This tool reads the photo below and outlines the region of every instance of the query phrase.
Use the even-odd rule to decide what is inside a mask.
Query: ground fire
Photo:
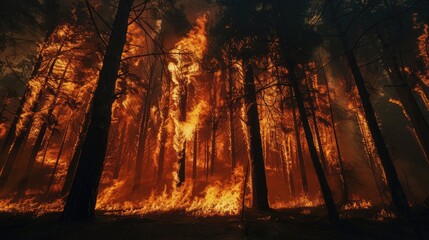
[[[424,0],[386,1],[367,1],[307,0],[302,1],[218,0],[18,0],[0,2],[0,233],[1,239],[297,239],[429,239],[429,233],[429,80],[429,2]]]

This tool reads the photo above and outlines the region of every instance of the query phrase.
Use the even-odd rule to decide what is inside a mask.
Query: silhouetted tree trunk
[[[376,150],[380,158],[387,180],[391,193],[392,199],[398,215],[408,215],[409,209],[408,201],[399,180],[398,175],[381,132],[381,130],[378,124],[373,107],[371,103],[369,94],[366,88],[364,79],[360,70],[356,59],[352,48],[350,48],[348,39],[344,32],[336,12],[334,5],[335,4],[333,0],[328,0],[329,7],[332,15],[332,19],[335,25],[337,32],[340,34],[343,47],[346,52],[346,56],[357,87],[365,114],[365,118],[375,145]]]
[[[323,72],[325,81],[327,98],[328,98],[329,110],[332,126],[334,137],[337,152],[338,160],[338,173],[340,180],[340,181],[342,188],[342,201],[343,203],[347,203],[349,201],[347,180],[345,178],[345,172],[344,165],[341,152],[340,149],[339,144],[336,127],[336,122],[334,117],[332,105],[332,101],[330,93],[329,81],[324,68],[323,67]],[[323,65],[323,63],[321,59],[320,60],[321,65]]]
[[[217,148],[216,144],[217,126],[217,122],[214,115],[213,117],[212,115],[211,124],[211,148],[210,167],[210,174],[212,177],[215,171],[216,152],[216,148]]]
[[[298,79],[295,73],[295,64],[292,60],[288,59],[287,66],[289,73],[289,78],[291,82],[296,102],[297,103],[302,125],[303,127],[311,157],[316,174],[320,185],[326,208],[328,212],[329,218],[331,223],[338,223],[339,217],[332,194],[332,193],[322,167],[315,145],[312,132],[309,124],[306,110],[302,96]]]
[[[32,89],[29,83],[27,83],[22,98],[21,98],[17,108],[10,127],[1,148],[0,155],[0,170],[3,168],[8,156],[10,149],[12,146],[16,137],[17,125],[22,115],[24,106],[27,101],[28,96],[31,92]],[[43,61],[43,57],[42,53],[44,49],[43,47],[39,53],[30,76],[30,80],[34,79],[39,71]],[[44,45],[46,43],[55,30],[56,26],[52,26],[45,34]],[[51,25],[56,25],[55,23]]]
[[[234,116],[234,101],[233,97],[234,91],[234,85],[232,73],[232,68],[231,65],[228,71],[228,110],[230,137],[230,155],[232,167],[232,171],[233,173],[236,166],[236,154],[235,137]]]
[[[167,75],[166,80],[165,78],[166,84],[166,92],[163,93],[164,103],[162,110],[161,116],[162,120],[160,128],[160,147],[158,160],[157,179],[157,183],[160,183],[163,178],[164,163],[165,157],[165,147],[167,140],[167,123],[170,110],[170,102],[171,88],[170,90],[171,81],[170,76]],[[163,70],[164,68],[164,63],[163,65]],[[168,75],[168,71],[166,71],[167,73]]]
[[[66,178],[60,195],[64,196],[69,193],[71,188],[80,157],[82,149],[88,130],[91,118],[91,110],[93,106],[94,97],[92,92],[89,97],[89,101],[86,109],[82,125],[81,126],[80,131],[78,135],[77,140],[73,148],[72,156],[69,164],[67,170]]]
[[[25,121],[23,125],[16,136],[7,158],[0,176],[0,190],[3,189],[6,184],[15,162],[19,155],[21,149],[25,144],[31,129],[34,119],[35,114],[38,109],[41,102],[43,98],[44,91],[52,74],[57,60],[58,60],[58,55],[52,61],[49,68],[48,72],[44,79],[38,92],[28,111],[28,116],[26,116],[27,119],[21,121]],[[58,53],[61,53],[62,45],[58,51]]]
[[[193,168],[192,179],[195,181],[197,177],[197,165],[198,147],[198,126],[194,133],[193,150]]]
[[[429,125],[424,116],[413,94],[412,89],[409,83],[410,81],[406,79],[398,63],[398,61],[388,48],[387,46],[383,46],[384,47],[384,51],[388,58],[389,58],[388,63],[384,63],[389,77],[393,85],[405,112],[408,117],[416,135],[417,139],[420,143],[427,160],[429,161]],[[386,44],[382,41],[384,45]]]
[[[140,187],[142,175],[143,168],[144,154],[145,150],[148,131],[149,126],[148,125],[150,117],[150,111],[152,92],[152,83],[154,76],[156,65],[156,61],[151,65],[149,80],[144,99],[144,104],[141,119],[139,135],[139,139],[134,176],[133,185],[133,191],[137,191]]]
[[[123,157],[124,159],[125,157],[126,149],[125,145],[126,145],[125,141],[127,140],[126,137],[127,122],[126,124],[125,122],[125,126],[122,128],[121,135],[119,142],[120,146],[118,152],[119,150],[119,155],[115,160],[113,172],[113,179],[118,179],[119,177],[120,169]]]
[[[301,181],[304,194],[307,195],[308,193],[308,182],[306,172],[305,164],[303,156],[303,152],[301,142],[301,138],[299,124],[296,114],[296,110],[295,103],[292,103],[293,107],[292,112],[294,128],[295,137],[297,150],[297,158],[299,163],[300,169]]]
[[[32,150],[24,175],[20,182],[18,186],[18,195],[20,196],[24,195],[25,191],[31,175],[32,170],[38,154],[40,150],[44,137],[52,116],[54,110],[57,105],[57,101],[59,97],[61,89],[65,80],[65,76],[67,72],[70,62],[69,62],[65,68],[63,73],[60,79],[56,90],[54,94],[54,98],[51,103],[47,112],[45,120],[41,126]]]
[[[307,88],[309,92],[309,98],[308,102],[310,106],[310,110],[314,129],[315,133],[316,140],[323,169],[327,172],[328,172],[329,168],[326,156],[321,139],[321,137],[319,129],[319,125],[317,119],[317,107],[315,104],[316,96],[314,92],[314,89],[310,88],[308,80],[306,76],[305,80]]]
[[[177,186],[181,186],[184,183],[185,179],[185,174],[186,152],[186,139],[183,139],[183,143],[178,153],[178,179]],[[179,109],[179,121],[183,123],[186,121],[187,98],[188,94],[188,87],[186,83],[184,83],[180,90]]]
[[[65,132],[62,139],[55,163],[54,167],[51,174],[46,191],[46,195],[48,195],[54,181],[56,172],[57,172],[59,161],[62,155],[62,153],[64,149],[65,142],[67,139],[69,127],[71,120],[72,119],[70,119],[65,130]]]
[[[256,91],[254,80],[253,66],[251,64],[248,59],[243,59],[244,81],[244,91],[245,95],[244,100],[245,113],[247,118],[246,123],[247,126],[249,147],[251,163],[252,191],[253,208],[259,210],[265,210],[269,209],[268,198],[267,196],[268,192],[266,182],[265,167],[264,162],[259,119]]]
[[[128,25],[128,20],[132,5],[133,0],[120,0],[119,3],[110,38],[105,53],[97,87],[94,96],[91,118],[86,137],[82,147],[80,158],[71,189],[66,202],[62,216],[62,220],[77,220],[90,218],[94,217],[95,208],[99,183],[101,176],[105,158],[108,136],[111,120],[112,105],[115,98],[115,84],[117,79],[123,48],[125,44]]]
[[[209,163],[209,157],[210,153],[209,148],[209,141],[210,140],[206,139],[205,144],[205,167],[206,177],[206,181],[208,181],[209,173],[209,168],[210,170]]]

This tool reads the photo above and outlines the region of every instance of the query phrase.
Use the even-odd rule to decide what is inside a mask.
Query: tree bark
[[[57,158],[55,163],[54,168],[52,171],[48,185],[46,191],[46,195],[48,195],[50,191],[52,185],[54,181],[56,172],[57,172],[59,161],[62,155],[63,149],[64,151],[65,142],[67,139],[69,126],[71,121],[69,119],[69,123],[66,128],[61,142],[59,151],[57,155]]]
[[[94,95],[94,99],[89,127],[82,149],[74,180],[61,217],[62,221],[68,221],[86,219],[94,217],[98,188],[101,176],[105,158],[108,136],[111,120],[112,105],[115,97],[115,87],[123,49],[126,42],[126,37],[128,25],[128,20],[132,6],[133,0],[120,0],[117,11],[108,45],[104,56],[102,68],[100,72],[98,84]]]
[[[60,79],[54,95],[52,102],[49,107],[46,117],[46,119],[41,126],[35,142],[23,177],[20,181],[18,188],[18,195],[23,196],[27,187],[28,182],[29,182],[33,167],[42,144],[47,129],[54,110],[57,105],[57,101],[59,97],[61,89],[65,80],[65,76],[67,72],[70,62],[69,62],[66,67]]]
[[[149,126],[148,125],[150,117],[150,112],[152,85],[153,80],[155,71],[156,63],[156,59],[154,63],[151,67],[147,90],[145,94],[144,100],[144,105],[142,113],[142,117],[140,125],[139,137],[138,150],[137,149],[136,165],[134,174],[133,187],[133,191],[137,191],[140,187],[142,175],[143,168],[144,154],[146,146],[147,135]]]
[[[268,191],[266,181],[265,169],[260,128],[259,115],[257,103],[256,88],[255,88],[253,68],[248,59],[243,59],[243,69],[245,74],[244,79],[244,89],[245,95],[244,102],[246,111],[245,112],[248,121],[246,122],[249,139],[248,138],[251,163],[252,191],[253,208],[259,210],[269,210],[268,197],[267,198]]]
[[[192,179],[195,181],[197,178],[197,165],[198,147],[198,129],[196,129],[194,133],[193,150],[193,166]]]
[[[301,144],[301,138],[299,124],[296,114],[296,108],[295,103],[292,103],[293,106],[292,113],[294,124],[294,128],[295,136],[297,151],[297,158],[299,163],[300,169],[301,181],[304,194],[307,195],[308,193],[308,182],[307,177],[305,164],[303,156],[303,152]]]
[[[27,120],[21,120],[25,122],[23,126],[19,131],[15,138],[7,158],[0,176],[0,191],[4,188],[6,184],[13,167],[17,159],[19,154],[22,147],[25,146],[26,140],[29,134],[34,120],[34,116],[36,112],[39,108],[39,106],[43,98],[43,94],[45,89],[52,74],[57,60],[59,59],[57,55],[50,65],[47,75],[46,75],[36,96],[35,97],[34,102],[32,102],[29,111],[29,116],[26,116]],[[61,46],[57,53],[61,52],[62,46]]]
[[[324,68],[323,67],[324,80],[325,78],[326,92],[329,106],[329,112],[331,120],[335,143],[337,152],[338,160],[338,173],[340,181],[342,188],[342,202],[346,204],[349,200],[348,192],[349,192],[348,188],[348,184],[347,181],[344,176],[345,171],[344,166],[342,155],[340,149],[337,133],[336,127],[336,123],[333,111],[332,105],[332,101],[330,93],[329,81]],[[323,64],[322,59],[320,57],[320,62],[322,66]]]
[[[376,150],[379,156],[385,173],[397,214],[403,216],[408,216],[409,212],[409,207],[407,198],[402,187],[395,167],[389,153],[388,148],[385,142],[378,124],[373,107],[371,103],[369,94],[366,88],[364,79],[359,67],[353,51],[350,47],[347,37],[344,32],[335,10],[333,0],[328,0],[333,22],[334,22],[337,32],[340,34],[343,48],[346,53],[346,56],[354,78],[365,114],[365,118],[375,145]]]
[[[298,79],[295,73],[295,64],[292,60],[288,59],[287,62],[287,67],[289,71],[289,78],[291,82],[294,94],[304,131],[307,140],[307,144],[309,149],[314,168],[319,182],[326,207],[329,215],[330,222],[335,224],[339,222],[339,217],[332,194],[332,193],[325,175],[323,169],[322,165],[320,161],[314,141],[309,122],[306,110],[302,96]]]
[[[91,110],[93,106],[94,97],[92,93],[91,93],[89,98],[90,98],[86,109],[83,122],[76,142],[73,148],[72,156],[68,167],[66,177],[61,193],[62,196],[66,196],[69,192],[71,188],[75,174],[77,168],[81,153],[82,149],[88,130],[91,119]]]
[[[234,101],[233,97],[234,91],[234,85],[232,73],[232,68],[231,66],[228,70],[228,110],[230,137],[230,155],[232,167],[232,173],[236,167],[236,155],[235,137],[234,116]]]
[[[17,108],[10,127],[1,148],[0,155],[0,170],[2,169],[5,163],[9,153],[9,151],[13,144],[16,136],[17,125],[20,119],[23,112],[25,103],[27,102],[27,98],[31,91],[31,86],[27,82],[22,98],[21,98]],[[43,61],[43,57],[42,52],[44,48],[42,48],[38,55],[38,56],[29,79],[34,79],[39,71]],[[54,31],[56,27],[54,26],[46,32],[44,41],[45,45]]]

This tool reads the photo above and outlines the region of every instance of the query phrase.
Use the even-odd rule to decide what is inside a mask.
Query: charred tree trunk
[[[110,38],[105,53],[97,87],[94,96],[91,118],[86,137],[82,147],[80,158],[73,183],[64,208],[61,218],[66,221],[85,219],[94,217],[99,182],[100,180],[104,163],[111,118],[112,105],[115,97],[115,85],[118,75],[122,52],[125,44],[128,25],[128,20],[132,6],[133,0],[120,0],[119,3]]]
[[[412,89],[404,75],[397,61],[395,56],[387,49],[385,51],[390,59],[390,63],[385,65],[388,74],[391,81],[395,88],[397,94],[405,112],[408,117],[411,124],[414,129],[417,139],[420,143],[427,160],[429,161],[429,125],[424,116],[413,94]],[[387,48],[386,46],[383,47]]]
[[[49,193],[55,178],[55,175],[57,171],[60,158],[61,158],[65,143],[67,139],[69,126],[71,121],[69,121],[69,123],[66,128],[61,143],[60,147],[54,167],[52,171],[48,185],[46,191],[46,195],[50,194]]]
[[[134,174],[133,187],[133,191],[137,191],[140,187],[142,175],[143,168],[144,154],[146,146],[147,135],[149,126],[148,125],[150,117],[151,94],[152,90],[152,83],[155,71],[156,61],[151,67],[149,79],[144,99],[144,105],[141,118],[142,117],[140,125],[139,138],[136,161],[136,165]]]
[[[311,115],[314,129],[315,133],[316,140],[323,169],[326,171],[324,172],[329,172],[329,168],[326,156],[321,139],[318,122],[317,119],[317,107],[314,102],[316,101],[316,94],[314,93],[314,89],[310,88],[307,76],[305,80],[307,88],[309,92],[309,98],[308,102],[310,106]]]
[[[51,104],[49,107],[46,117],[46,119],[41,126],[35,142],[25,171],[24,176],[21,180],[18,186],[18,195],[21,196],[25,194],[25,191],[31,175],[33,167],[42,144],[42,142],[45,136],[46,131],[50,122],[54,110],[57,105],[57,101],[59,97],[61,89],[65,80],[65,76],[67,72],[69,65],[70,61],[66,67],[60,79]]]
[[[347,37],[344,33],[343,29],[335,11],[333,0],[328,0],[333,22],[334,22],[337,32],[341,35],[341,39],[343,47],[346,52],[346,56],[353,75],[356,86],[358,90],[359,94],[365,114],[365,118],[375,145],[376,150],[379,156],[385,173],[392,198],[394,204],[398,215],[407,216],[409,213],[409,208],[408,201],[402,187],[395,167],[389,153],[388,148],[385,142],[378,124],[373,107],[371,103],[369,94],[366,88],[364,79],[360,70],[353,51],[350,47]]]
[[[43,168],[45,161],[48,149],[49,149],[49,147],[53,134],[56,129],[53,126],[46,140],[45,147],[44,145],[44,150],[41,164],[40,168]]]
[[[304,131],[307,140],[307,144],[309,149],[314,168],[319,182],[326,207],[329,215],[330,222],[335,224],[339,222],[339,217],[332,194],[332,193],[322,167],[316,148],[308,119],[307,113],[301,93],[300,86],[298,79],[295,73],[295,64],[292,60],[288,59],[287,65],[289,72],[289,78],[291,82],[294,94]]]
[[[344,175],[345,175],[345,171],[344,166],[342,155],[340,149],[338,138],[337,134],[335,117],[334,117],[332,105],[332,101],[330,93],[329,81],[324,68],[323,67],[323,72],[325,80],[327,98],[328,98],[329,109],[330,119],[331,117],[332,128],[334,136],[335,144],[337,152],[338,160],[338,173],[340,180],[340,181],[342,188],[342,202],[346,204],[349,200],[349,196],[348,185]],[[321,59],[320,60],[320,61],[323,66],[323,63]]]
[[[61,193],[62,197],[68,194],[71,188],[75,174],[77,168],[81,153],[84,142],[87,134],[91,118],[91,111],[93,104],[94,97],[91,93],[89,102],[85,112],[84,119],[76,142],[73,148],[72,156],[69,165],[67,169],[67,172],[64,184]]]
[[[209,148],[209,141],[208,138],[205,142],[205,169],[206,175],[205,173],[206,177],[205,175],[206,178],[206,181],[208,181],[209,173],[209,157],[210,153]]]
[[[230,153],[232,168],[232,173],[236,167],[236,150],[235,137],[234,116],[234,101],[233,97],[234,91],[234,85],[232,73],[232,67],[230,67],[228,71],[229,76],[228,77],[228,110],[230,137]]]
[[[26,140],[29,134],[34,120],[34,116],[36,112],[39,108],[39,106],[43,98],[44,91],[53,72],[58,56],[52,62],[50,66],[49,70],[42,83],[41,87],[38,92],[35,98],[34,103],[33,101],[29,110],[29,116],[26,116],[27,120],[21,120],[26,122],[24,124],[16,136],[7,158],[0,176],[0,190],[3,189],[6,184],[10,174],[22,147],[25,146]],[[61,46],[58,52],[61,52]]]
[[[11,125],[6,136],[0,151],[0,170],[2,169],[7,159],[10,149],[12,146],[16,137],[17,125],[20,119],[23,112],[25,103],[27,102],[27,98],[31,91],[32,90],[30,84],[27,83],[26,87],[23,94],[22,98],[21,98],[12,121]],[[39,71],[43,61],[43,57],[42,52],[44,48],[42,48],[38,55],[38,56],[29,79],[34,79]],[[48,40],[56,28],[55,24],[50,24],[53,26],[46,32],[44,41],[46,45]]]
[[[168,79],[165,79],[167,85],[166,88],[167,91],[163,94],[164,100],[165,100],[164,105],[162,108],[162,122],[160,128],[160,138],[159,136],[160,141],[158,162],[157,177],[157,184],[158,184],[162,181],[163,177],[164,166],[165,158],[165,147],[167,140],[167,122],[170,110],[170,97],[171,93],[170,88],[171,82],[170,78],[166,78]]]
[[[182,139],[183,142],[178,153],[178,163],[177,161],[178,167],[178,179],[177,186],[179,187],[184,183],[185,179],[185,175],[186,151],[186,139]],[[184,83],[181,90],[180,94],[179,105],[179,121],[183,123],[186,121],[187,98],[188,96],[188,87],[186,83]]]
[[[297,158],[299,163],[302,186],[304,194],[307,195],[308,193],[308,182],[306,172],[305,161],[304,163],[303,152],[301,142],[301,138],[299,124],[296,114],[296,110],[295,103],[291,104],[293,105],[292,113],[294,124],[294,130],[296,143],[297,151]]]
[[[211,137],[211,148],[210,167],[210,176],[213,176],[215,171],[216,152],[216,147],[217,149],[216,142],[217,128],[217,124],[216,120],[214,116],[212,116]]]
[[[113,172],[113,179],[118,179],[119,177],[120,170],[121,164],[121,159],[124,158],[125,158],[126,147],[125,147],[127,123],[125,123],[125,125],[123,128],[119,142],[120,146],[118,152],[119,150],[119,155],[115,160]],[[120,127],[119,125],[118,128]]]
[[[252,191],[253,208],[259,210],[265,210],[269,209],[268,198],[267,196],[268,192],[266,182],[265,167],[264,162],[259,119],[256,90],[254,80],[253,68],[249,60],[243,58],[243,67],[245,75],[244,78],[244,90],[245,96],[244,101],[246,112],[245,112],[247,119],[246,123],[249,139],[248,138],[251,163]]]
[[[196,129],[194,134],[193,149],[193,168],[192,179],[195,181],[197,178],[197,165],[198,147],[198,129]]]

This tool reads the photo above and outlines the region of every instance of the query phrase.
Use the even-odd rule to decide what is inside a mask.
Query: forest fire
[[[63,223],[78,222],[95,217],[125,224],[117,219],[124,219],[186,222],[185,230],[199,219],[210,227],[217,225],[241,234],[227,239],[257,238],[280,239],[291,235],[289,226],[323,226],[318,231],[350,224],[350,229],[370,228],[377,232],[394,223],[411,239],[423,239],[428,232],[429,190],[424,182],[429,181],[429,64],[427,3],[420,1],[347,3],[333,0],[315,1],[216,1],[177,0],[171,1],[134,0],[96,1],[19,0],[0,4],[9,14],[0,13],[0,184],[0,220],[30,216],[36,222],[55,216]],[[338,234],[347,239],[356,233],[347,230]],[[160,239],[173,239],[172,235],[165,235]],[[168,222],[162,229],[175,225]]]

